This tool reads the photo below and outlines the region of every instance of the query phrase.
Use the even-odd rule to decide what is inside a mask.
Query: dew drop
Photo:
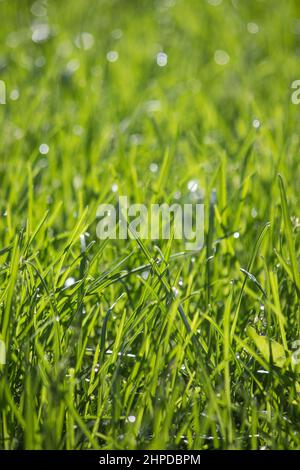
[[[24,136],[24,131],[22,129],[18,128],[17,127],[14,131],[14,136],[16,140],[21,140]]]
[[[73,134],[77,136],[81,136],[83,134],[83,130],[82,126],[81,126],[77,124],[73,126]]]
[[[69,287],[75,284],[75,278],[71,277],[67,278],[64,285],[65,287]]]
[[[75,175],[73,179],[73,185],[74,189],[78,190],[79,189],[82,187],[82,177],[79,175]]]
[[[45,65],[46,61],[45,57],[43,56],[39,56],[35,61],[35,63],[34,61],[36,67],[41,68]]]
[[[228,64],[230,60],[230,56],[229,55],[226,51],[222,50],[216,50],[214,55],[214,59],[217,64],[222,66]]]
[[[251,216],[254,218],[256,218],[258,214],[256,209],[254,208],[252,208],[251,212]]]
[[[167,65],[168,61],[168,56],[167,54],[163,52],[159,52],[156,57],[156,61],[158,66],[163,67]]]
[[[117,61],[119,57],[119,55],[117,51],[109,51],[106,55],[107,60],[112,63]]]
[[[249,22],[247,25],[247,29],[250,34],[257,34],[259,31],[259,26],[255,23],[253,22]]]
[[[46,23],[42,24],[34,24],[32,27],[32,41],[36,43],[40,43],[45,41],[49,38],[50,34],[50,28],[48,24]]]
[[[149,276],[149,270],[144,270],[146,271],[143,271],[141,275],[144,280],[147,280]]]
[[[94,37],[91,33],[85,32],[83,32],[76,36],[75,43],[76,47],[77,47],[84,50],[88,50],[92,48],[95,42]]]
[[[111,32],[111,34],[112,38],[116,40],[121,39],[121,38],[123,35],[123,33],[121,29],[116,29]]]
[[[178,297],[179,293],[178,289],[174,286],[173,285],[172,290],[173,294],[175,298]]]
[[[42,143],[39,147],[39,152],[44,155],[48,154],[49,150],[49,146],[45,143]]]
[[[35,1],[32,5],[30,9],[31,13],[35,16],[38,17],[42,17],[47,15],[47,9],[43,2],[41,1]]]
[[[149,168],[152,173],[156,173],[158,170],[158,165],[155,163],[151,163],[149,167]]]
[[[198,188],[198,182],[195,180],[191,180],[189,181],[187,186],[189,191],[192,192],[196,192]]]
[[[133,423],[136,421],[136,417],[134,415],[130,415],[129,417],[128,415],[128,422]]]
[[[66,68],[68,74],[72,74],[79,69],[80,65],[80,61],[77,59],[72,59],[67,63]]]
[[[10,99],[14,101],[18,100],[20,96],[19,90],[17,89],[13,89],[10,94]]]

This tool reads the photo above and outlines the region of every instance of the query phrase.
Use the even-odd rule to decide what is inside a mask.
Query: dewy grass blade
[[[255,243],[251,256],[249,261],[248,266],[246,271],[249,273],[252,269],[253,265],[258,253],[263,240],[269,228],[270,224],[268,222],[264,227]],[[233,319],[230,336],[230,337],[232,341],[233,335],[234,336],[241,304],[243,294],[246,283],[247,277],[245,277],[240,292],[236,309]]]
[[[295,285],[297,292],[299,298],[300,296],[300,281],[299,266],[296,254],[294,241],[292,231],[291,223],[291,219],[289,213],[286,193],[284,181],[282,176],[278,175],[279,184],[281,200],[282,209],[283,217],[285,232],[287,243],[293,275]]]

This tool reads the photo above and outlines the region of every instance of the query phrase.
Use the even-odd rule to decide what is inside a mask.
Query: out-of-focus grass
[[[32,1],[2,0],[0,4],[0,79],[6,82],[7,104],[0,107],[0,335],[6,346],[7,362],[0,370],[0,446],[5,449],[158,448],[273,448],[299,448],[299,375],[291,362],[292,342],[299,339],[299,125],[300,109],[291,103],[291,82],[299,77],[300,31],[300,8],[297,0],[149,1]],[[187,253],[179,242],[99,241],[96,236],[96,207],[103,202],[116,202],[118,194],[127,195],[133,202],[206,202],[205,245],[198,255]],[[167,64],[161,67],[156,63],[159,52],[167,55]],[[164,177],[160,176],[166,151],[170,155]],[[215,190],[216,203],[210,203]]]

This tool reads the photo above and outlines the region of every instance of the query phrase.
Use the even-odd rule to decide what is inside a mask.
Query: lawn
[[[292,83],[300,77],[300,3],[296,0],[63,0],[0,0],[0,79],[5,86],[6,103],[0,105],[0,359],[0,449],[300,449],[300,367],[300,296],[299,181],[300,107],[292,103]],[[97,209],[100,204],[118,204],[118,196],[127,196],[131,203],[204,204],[204,245],[199,251],[189,251],[181,239],[100,239],[97,235]]]

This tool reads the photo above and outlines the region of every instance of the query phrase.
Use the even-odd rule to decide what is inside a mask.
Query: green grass
[[[0,367],[0,447],[4,449],[261,449],[300,449],[299,372],[291,361],[292,343],[300,339],[299,212],[299,138],[300,108],[291,103],[291,83],[299,78],[300,30],[300,3],[296,0],[225,0],[216,6],[204,0],[153,1],[149,0],[39,1],[0,0],[0,79],[6,82],[7,104],[0,106],[0,335],[6,346],[6,364]],[[96,237],[96,211],[99,203],[116,203],[118,194],[126,195],[134,202],[205,202],[205,245],[199,253],[187,252],[180,241],[100,240]],[[158,67],[155,55],[162,50],[169,56],[167,66]],[[199,189],[193,194],[187,188],[191,179],[196,181]],[[107,61],[108,51],[119,52],[116,62]],[[50,29],[37,29],[36,22],[48,22]],[[42,155],[39,149],[41,144],[48,144],[49,152]],[[229,58],[229,63],[220,66],[215,59]],[[77,36],[84,31],[85,49]],[[152,163],[158,164],[158,172],[149,171]],[[44,41],[36,43],[36,38],[45,32]]]

